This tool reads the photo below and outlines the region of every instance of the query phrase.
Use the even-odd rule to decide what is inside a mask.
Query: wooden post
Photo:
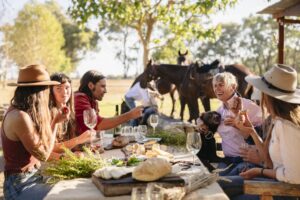
[[[278,24],[279,37],[278,44],[278,62],[279,64],[283,64],[284,62],[284,15],[283,17],[277,18]]]

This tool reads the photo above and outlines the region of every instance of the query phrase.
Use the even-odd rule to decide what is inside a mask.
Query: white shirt
[[[230,157],[234,157],[241,156],[240,152],[240,148],[241,144],[245,143],[244,138],[239,130],[234,127],[227,125],[224,124],[224,119],[227,117],[231,116],[235,116],[229,109],[228,110],[224,104],[218,108],[217,112],[221,114],[221,123],[219,126],[217,131],[220,135],[222,139],[222,149],[224,153],[224,155]],[[249,99],[241,98],[243,109],[247,110],[248,114],[250,120],[254,126],[257,126],[262,124],[262,115],[261,108]]]
[[[144,107],[156,105],[158,104],[156,102],[153,94],[148,91],[148,88],[143,88],[140,86],[140,82],[137,82],[136,84],[129,89],[125,95],[128,98],[132,98],[136,100],[137,101],[141,102],[141,105],[146,106]]]
[[[300,184],[300,154],[299,156],[300,150],[300,127],[287,120],[282,119],[277,117],[274,122],[274,128],[273,128],[270,142],[269,147],[269,151],[270,157],[273,162],[273,167],[276,171],[276,178],[277,180],[294,184]]]

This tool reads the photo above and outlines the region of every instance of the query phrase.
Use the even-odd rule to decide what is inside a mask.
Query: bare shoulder
[[[16,135],[17,135],[28,132],[32,132],[34,128],[33,123],[30,116],[26,112],[19,110],[14,110],[7,114],[7,125],[8,123],[7,129],[9,129],[8,133],[9,132],[13,131],[15,134]]]

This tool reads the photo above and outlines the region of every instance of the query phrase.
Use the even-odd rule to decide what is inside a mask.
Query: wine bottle
[[[113,131],[113,137],[117,137],[119,134],[120,129],[120,125],[119,125],[115,127]],[[119,105],[116,105],[115,108],[115,116],[118,116],[119,114]]]

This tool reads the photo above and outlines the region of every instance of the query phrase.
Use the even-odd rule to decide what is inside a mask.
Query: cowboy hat
[[[40,86],[55,85],[59,85],[60,83],[56,81],[51,81],[48,73],[43,65],[30,65],[20,69],[17,83],[9,83],[6,85],[11,86]]]
[[[264,77],[250,75],[245,78],[246,81],[258,89],[262,92],[275,98],[283,101],[295,104],[300,104],[300,91],[297,87],[297,71],[293,68],[289,66],[280,64],[276,64],[278,65],[275,65],[262,76]]]

